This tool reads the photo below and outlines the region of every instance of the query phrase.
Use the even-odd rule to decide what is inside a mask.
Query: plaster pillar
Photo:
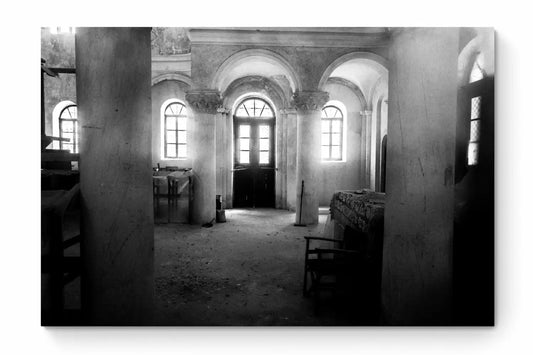
[[[368,110],[365,110],[360,112],[362,124],[361,157],[361,170],[363,175],[361,181],[364,188],[370,188],[371,162],[371,147],[372,119],[372,111]]]
[[[450,323],[452,284],[452,238],[453,234],[455,139],[456,125],[458,28],[411,28],[393,32],[390,50],[390,74],[388,136],[387,148],[385,225],[383,257],[382,296],[384,322],[394,325],[445,325]]]
[[[232,140],[230,132],[227,122],[230,118],[230,110],[223,107],[217,109],[217,113],[215,121],[216,125],[216,194],[221,195],[223,202],[223,206],[228,207],[228,180],[230,176],[232,168],[232,164],[228,160],[228,153],[231,154]]]
[[[80,127],[80,176],[82,215],[82,248],[83,272],[82,276],[83,298],[88,324],[95,325],[132,325],[149,324],[153,307],[154,279],[152,172],[151,165],[151,55],[149,28],[78,28],[76,32],[76,81],[77,99]]]
[[[225,208],[233,208],[233,176],[234,154],[233,150],[234,148],[233,119],[230,109],[225,109],[226,116],[225,117],[226,134],[225,159],[228,169],[226,173],[226,177],[225,182],[226,186],[225,189],[226,193],[225,202]]]
[[[189,103],[189,107],[193,110],[192,129],[190,137],[191,147],[190,153],[194,178],[194,194],[192,204],[192,224],[201,224],[210,222],[215,218],[216,204],[216,128],[217,109],[220,107],[221,101],[218,91],[206,90],[203,91],[191,91],[186,94],[186,99]]]
[[[321,133],[321,110],[329,98],[329,93],[318,91],[305,91],[303,92],[295,93],[293,97],[293,102],[297,112],[297,142],[296,185],[296,223],[307,224],[314,224],[318,223],[319,191],[321,178],[320,171],[321,149],[320,151]],[[303,197],[301,194],[301,186],[303,180],[305,183]],[[300,218],[300,209],[301,211],[301,221]]]
[[[297,181],[297,137],[297,116],[295,108],[288,108],[281,111],[283,115],[285,115],[284,119],[286,128],[286,137],[285,135],[286,143],[286,187],[286,204],[288,210],[295,211],[296,209],[297,193],[296,189]]]

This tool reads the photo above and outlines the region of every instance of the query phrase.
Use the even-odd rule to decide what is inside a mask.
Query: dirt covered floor
[[[271,209],[234,209],[226,211],[227,223],[216,224],[210,228],[180,224],[163,224],[155,226],[155,264],[156,286],[156,324],[167,325],[316,325],[339,324],[338,312],[327,309],[315,316],[312,298],[302,298],[302,290],[305,242],[303,235],[322,235],[327,215],[320,215],[320,224],[303,228],[293,226],[295,214],[287,211]]]

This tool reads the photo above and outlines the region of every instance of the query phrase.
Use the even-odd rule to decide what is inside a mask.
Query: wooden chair
[[[356,280],[358,271],[364,260],[363,256],[359,251],[353,250],[345,249],[345,242],[342,240],[318,237],[310,237],[305,237],[306,243],[304,271],[303,296],[309,296],[312,292],[315,299],[315,312],[318,307],[320,292],[327,290],[331,291],[335,293],[341,290],[343,287],[348,286]],[[312,243],[321,241],[330,243],[332,248],[316,247],[312,247]],[[308,279],[312,280],[309,288],[308,286]]]
[[[81,242],[81,235],[71,236],[65,235],[64,226],[65,213],[74,200],[79,194],[80,186],[77,184],[69,190],[47,190],[41,192],[41,274],[48,276],[43,279],[41,297],[42,301],[42,325],[65,325],[67,312],[64,307],[64,287],[81,275],[81,256],[64,256],[64,250]],[[43,305],[49,303],[49,307]]]

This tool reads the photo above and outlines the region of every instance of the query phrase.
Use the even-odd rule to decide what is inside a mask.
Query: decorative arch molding
[[[323,90],[323,89],[334,70],[343,64],[351,60],[356,59],[365,59],[370,60],[376,63],[384,70],[388,73],[388,61],[383,57],[374,53],[370,52],[365,52],[360,51],[356,52],[351,52],[341,56],[333,61],[325,70],[322,75],[318,85],[318,90]]]
[[[187,86],[192,87],[192,81],[190,77],[186,75],[179,73],[166,73],[153,77],[151,85],[153,86],[163,81],[169,80],[170,81],[178,81],[182,82],[187,85]]]
[[[336,84],[345,86],[349,88],[359,99],[361,103],[361,106],[366,110],[368,106],[367,101],[363,93],[359,87],[354,83],[348,80],[342,78],[336,77],[329,77],[327,80],[326,85],[329,84]]]
[[[233,112],[237,101],[241,100],[245,97],[257,96],[264,99],[274,107],[275,111],[287,107],[290,100],[282,88],[277,83],[270,79],[258,76],[249,76],[237,79],[230,84],[223,94],[223,106],[229,109]]]
[[[252,57],[260,57],[269,63],[281,68],[286,75],[292,90],[294,92],[301,90],[301,83],[299,78],[295,71],[290,64],[284,57],[273,51],[265,49],[245,49],[233,54],[229,57],[220,65],[215,74],[211,83],[211,87],[220,90],[221,92],[226,90],[229,85],[224,88],[224,79],[228,76],[232,69],[244,63]]]

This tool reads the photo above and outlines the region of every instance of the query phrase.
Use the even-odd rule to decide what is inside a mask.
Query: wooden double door
[[[233,207],[275,207],[275,118],[272,113],[265,116],[257,116],[260,110],[253,107],[261,107],[267,103],[261,100],[253,103],[245,102],[241,106],[248,104],[248,110],[244,111],[238,111],[234,118],[234,146],[233,193]],[[272,112],[270,108],[267,112]],[[252,114],[247,115],[247,111]],[[252,115],[256,111],[256,116]]]

